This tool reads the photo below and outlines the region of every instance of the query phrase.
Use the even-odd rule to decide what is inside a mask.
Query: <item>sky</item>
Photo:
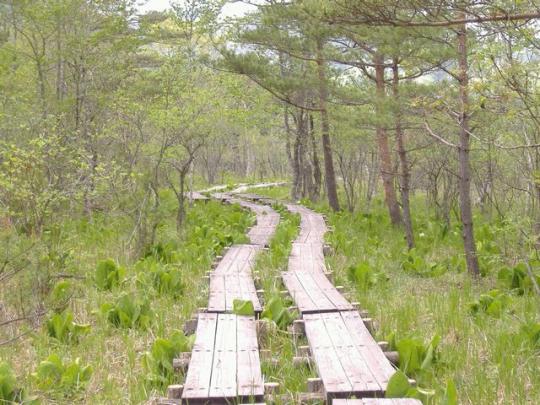
[[[144,0],[139,1],[144,4],[138,7],[141,12],[146,12],[152,10],[163,10],[169,7],[170,0],[150,0],[145,3]],[[242,15],[246,11],[248,7],[244,4],[240,3],[231,3],[226,5],[223,9],[222,16],[233,16]]]

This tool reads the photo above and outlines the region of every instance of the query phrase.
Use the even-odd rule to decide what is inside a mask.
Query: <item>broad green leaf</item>
[[[237,315],[249,316],[253,316],[255,314],[254,307],[252,301],[235,299],[233,302],[233,313]]]
[[[406,396],[410,386],[407,376],[400,370],[395,370],[397,371],[393,374],[388,383],[386,392],[385,397],[388,398],[400,398]]]

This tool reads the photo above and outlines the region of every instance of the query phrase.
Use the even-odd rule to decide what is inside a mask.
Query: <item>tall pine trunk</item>
[[[461,220],[463,229],[463,237],[467,268],[471,275],[478,277],[480,273],[475,241],[471,203],[471,195],[470,140],[469,109],[469,88],[467,45],[467,33],[466,24],[462,24],[457,30],[459,77],[460,111],[460,125],[458,155],[459,159],[459,192]],[[465,13],[460,13],[460,18],[466,18]]]
[[[391,221],[393,225],[401,225],[402,221],[400,208],[398,203],[394,186],[394,170],[392,166],[392,160],[390,152],[388,138],[386,130],[382,123],[378,122],[376,130],[378,147],[380,159],[380,170],[383,183],[386,204],[388,208]],[[376,105],[377,114],[382,117],[383,111],[383,105],[385,97],[384,60],[382,54],[376,54],[374,59],[376,78],[377,101]]]
[[[319,84],[319,106],[321,114],[321,126],[323,150],[325,173],[325,181],[328,200],[329,204],[333,211],[339,211],[340,209],[337,192],[337,188],[335,172],[333,161],[332,150],[330,136],[330,128],[327,107],[328,92],[326,80],[325,67],[325,63],[322,52],[323,50],[323,44],[321,40],[317,40],[317,61]]]
[[[414,248],[415,243],[414,238],[412,221],[410,209],[410,168],[408,160],[407,152],[404,145],[404,133],[402,125],[402,117],[399,90],[399,69],[398,60],[394,58],[392,67],[393,75],[393,93],[396,104],[395,120],[396,130],[396,139],[401,172],[400,187],[402,208],[403,212],[403,220],[408,248],[410,249]]]

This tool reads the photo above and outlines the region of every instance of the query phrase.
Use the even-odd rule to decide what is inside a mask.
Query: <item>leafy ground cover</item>
[[[46,313],[34,322],[35,327],[26,323],[14,323],[8,332],[25,334],[10,345],[0,346],[0,402],[25,399],[48,403],[140,403],[155,395],[162,394],[166,386],[183,378],[172,371],[172,360],[180,351],[189,351],[193,341],[179,330],[192,313],[207,301],[207,286],[203,278],[217,254],[226,246],[247,241],[245,231],[253,222],[253,216],[237,206],[225,206],[215,202],[195,204],[188,212],[186,224],[180,236],[174,227],[174,209],[164,213],[166,219],[157,231],[156,243],[141,252],[133,252],[126,248],[130,228],[123,217],[96,216],[90,221],[67,222],[54,231],[54,255],[35,257],[38,251],[30,249],[24,272],[10,281],[10,287],[24,291],[36,287],[36,277],[47,268],[50,277],[48,283],[40,285]],[[10,305],[15,308],[19,298],[9,293],[9,289],[2,289],[0,301],[9,304],[2,310],[9,311]],[[11,240],[13,251],[37,243],[20,237],[15,247],[13,235],[2,235]],[[20,298],[31,302],[37,295]]]
[[[417,198],[413,203],[419,207],[414,212],[425,214],[415,218],[417,248],[407,252],[403,232],[391,226],[381,201],[376,201],[369,213],[330,212],[321,204],[312,207],[326,213],[331,230],[327,235],[327,241],[333,246],[334,254],[326,259],[328,267],[334,271],[336,284],[346,285],[351,300],[359,301],[377,322],[376,339],[389,341],[391,349],[400,352],[400,369],[418,382],[419,392],[411,393],[429,404],[451,403],[455,392],[459,404],[518,404],[535,403],[540,400],[538,373],[540,366],[539,315],[540,301],[531,288],[531,282],[525,267],[527,261],[538,278],[540,268],[535,252],[519,246],[519,225],[509,220],[489,221],[477,215],[477,234],[483,277],[475,283],[466,272],[462,253],[460,228],[452,223],[449,227],[420,208],[423,198]],[[282,188],[262,189],[256,192],[278,198],[286,198],[289,190]]]

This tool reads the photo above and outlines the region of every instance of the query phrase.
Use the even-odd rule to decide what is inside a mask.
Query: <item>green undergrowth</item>
[[[533,291],[522,256],[514,255],[518,231],[511,222],[476,219],[479,256],[483,276],[476,283],[466,272],[459,226],[453,223],[450,227],[426,215],[415,218],[416,249],[407,251],[402,230],[390,226],[384,207],[380,203],[369,213],[331,213],[326,210],[333,232],[327,233],[327,240],[333,247],[334,255],[328,258],[328,266],[334,270],[336,284],[343,284],[377,322],[376,339],[390,341],[390,349],[400,353],[400,368],[409,377],[417,380],[420,392],[408,392],[428,404],[452,403],[473,404],[511,403],[516,404],[535,403],[540,401],[538,374],[540,368],[539,321],[539,302]],[[540,263],[532,252],[527,260],[537,277],[540,273]],[[455,392],[459,402],[448,402]],[[420,207],[412,212],[422,215]]]
[[[56,256],[48,271],[55,276],[45,295],[46,313],[40,323],[23,322],[15,325],[24,336],[8,345],[0,346],[0,402],[22,400],[38,400],[43,403],[142,403],[154,396],[162,396],[167,385],[183,380],[183,376],[172,372],[172,360],[180,351],[189,351],[193,342],[180,331],[185,320],[207,302],[207,284],[202,277],[225,246],[247,242],[246,230],[253,222],[253,216],[236,205],[228,206],[215,202],[198,203],[188,210],[186,222],[180,235],[175,229],[174,202],[172,198],[163,204],[164,221],[157,230],[155,243],[135,255],[124,247],[133,228],[125,219],[97,214],[90,220],[65,223],[56,230]],[[21,288],[27,281],[21,272],[21,279],[11,281]],[[9,304],[10,295],[3,291],[0,300]],[[59,268],[61,260],[65,266]]]
[[[479,213],[475,215],[475,227],[482,277],[476,282],[466,272],[459,222],[454,218],[449,225],[431,215],[422,197],[418,196],[413,201],[412,207],[416,245],[415,249],[407,251],[403,230],[391,226],[383,201],[376,198],[369,212],[331,212],[326,205],[302,201],[305,205],[327,214],[331,231],[325,237],[335,253],[327,259],[327,266],[334,271],[335,284],[345,285],[352,300],[359,301],[377,322],[376,339],[389,341],[390,349],[400,353],[400,369],[418,382],[417,388],[412,387],[397,374],[391,391],[399,396],[407,395],[419,398],[426,404],[523,404],[540,402],[540,386],[538,378],[540,367],[540,302],[535,293],[528,269],[533,272],[536,280],[540,278],[540,263],[537,252],[529,244],[521,242],[523,225],[519,218],[489,219]],[[282,197],[287,195],[288,189],[280,188],[257,190],[260,194]]]

